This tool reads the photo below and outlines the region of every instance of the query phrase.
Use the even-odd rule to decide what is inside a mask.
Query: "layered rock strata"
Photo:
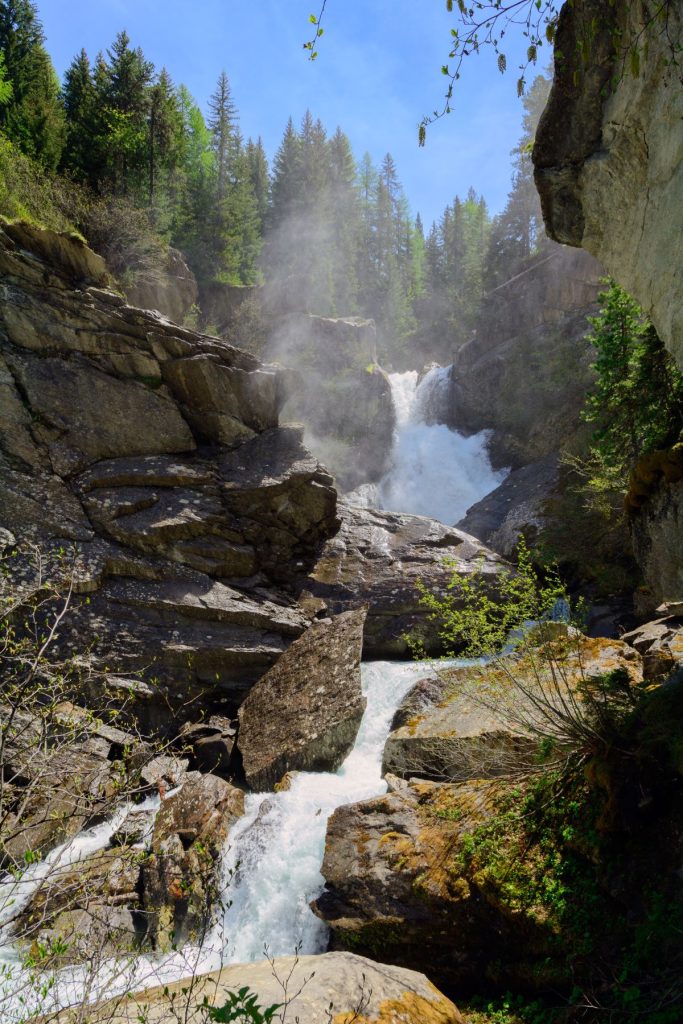
[[[186,704],[201,695],[207,707],[232,713],[248,688],[305,628],[308,620],[284,593],[314,563],[320,544],[337,530],[336,497],[330,477],[302,445],[300,429],[277,427],[282,397],[278,371],[221,341],[180,328],[158,314],[129,307],[121,296],[110,290],[104,262],[77,240],[17,223],[0,230],[0,387],[2,391],[0,458],[2,525],[18,541],[35,540],[47,549],[65,548],[72,559],[74,590],[89,599],[74,601],[63,643],[88,654],[112,684],[137,693],[138,715],[155,726],[189,715]],[[29,584],[30,566],[16,561],[11,585]]]

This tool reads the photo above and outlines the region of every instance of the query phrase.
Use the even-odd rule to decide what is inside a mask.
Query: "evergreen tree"
[[[290,116],[287,123],[282,141],[276,153],[273,163],[271,186],[271,201],[268,219],[269,227],[274,228],[285,220],[294,212],[300,193],[300,160],[301,142]]]
[[[64,141],[64,113],[59,94],[59,85],[50,59],[44,47],[44,36],[35,5],[31,0],[0,0],[0,51],[3,55],[6,79],[12,87],[11,93],[0,109],[0,128],[23,152],[37,160],[49,170],[57,167]]]
[[[329,163],[330,169],[329,192],[329,202],[331,222],[331,242],[334,258],[332,267],[334,312],[342,315],[356,312],[358,299],[357,258],[361,230],[360,215],[360,203],[356,179],[356,167],[349,139],[338,127],[329,142]]]
[[[96,157],[100,142],[98,135],[99,128],[96,89],[89,59],[85,50],[81,50],[66,71],[62,93],[66,119],[66,139],[61,161],[61,166],[80,181],[89,181],[94,186],[97,182],[98,161]]]
[[[268,207],[269,195],[269,185],[268,164],[261,136],[255,143],[249,138],[245,149],[249,172],[249,176],[256,201],[259,219],[261,226],[265,224]]]
[[[209,111],[208,126],[212,134],[212,145],[216,155],[217,195],[219,202],[224,198],[229,178],[240,150],[239,121],[236,107],[233,101],[227,74],[223,70],[219,77],[216,88],[209,101]]]
[[[168,188],[170,176],[180,162],[184,143],[183,122],[177,94],[167,70],[163,68],[157,80],[149,91],[148,147],[149,189],[149,201],[151,206],[154,202],[160,175],[165,179],[164,183]]]
[[[153,65],[146,60],[140,48],[132,49],[126,32],[122,31],[117,36],[112,47],[107,53],[108,60],[103,68],[104,74],[99,83],[101,94],[98,98],[101,102],[106,135],[107,158],[106,162],[108,175],[116,191],[141,193],[148,168],[149,115],[150,87],[154,70]]]

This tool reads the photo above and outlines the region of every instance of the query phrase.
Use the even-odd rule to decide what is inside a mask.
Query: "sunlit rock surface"
[[[360,664],[366,608],[361,608],[314,624],[296,640],[280,659],[252,688],[240,708],[238,746],[242,755],[246,781],[255,790],[272,790],[282,777],[293,770],[335,772],[352,748],[366,704],[361,691]]]
[[[349,953],[329,953],[318,956],[280,957],[268,962],[232,965],[212,974],[193,977],[191,986],[188,979],[97,1006],[83,1017],[85,1024],[137,1024],[142,1014],[147,1024],[164,1024],[173,1019],[180,1010],[184,1024],[199,1024],[205,1020],[205,1012],[201,1005],[205,997],[212,1006],[222,1006],[230,994],[246,986],[256,996],[258,1005],[263,1008],[289,1000],[287,1015],[301,1024],[348,1024],[352,1021],[365,1024],[463,1024],[463,1019],[456,1007],[431,984],[424,975],[412,970],[380,963]],[[56,1024],[66,1024],[71,1018],[66,1010],[56,1018]],[[287,992],[283,994],[283,979],[288,979]]]
[[[329,611],[334,614],[367,603],[368,613],[365,628],[364,654],[373,657],[400,657],[410,653],[406,635],[411,634],[421,638],[429,651],[438,652],[440,647],[436,626],[428,621],[426,609],[420,604],[419,580],[431,591],[444,594],[454,572],[466,576],[481,573],[494,589],[497,573],[507,570],[507,563],[472,537],[455,528],[424,517],[360,508],[340,502],[341,526],[339,533],[325,544],[319,562],[304,583],[300,604],[309,612]]]
[[[683,32],[680,4],[665,4],[664,14],[643,33],[640,4],[614,4],[607,0],[583,0],[563,6],[555,39],[555,77],[549,100],[539,125],[532,159],[547,229],[555,240],[584,248],[598,258],[606,269],[648,311],[665,345],[683,366],[683,303],[681,299],[681,268],[683,252],[683,95],[680,83],[680,49]],[[629,40],[637,36],[638,74],[615,51],[614,38]],[[579,44],[591,22],[599,27],[591,37],[589,61],[583,63]]]

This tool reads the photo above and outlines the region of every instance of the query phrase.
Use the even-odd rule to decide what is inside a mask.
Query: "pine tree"
[[[300,164],[301,142],[290,116],[283,137],[273,162],[271,186],[271,201],[268,219],[269,226],[273,228],[285,221],[294,212],[300,193]]]
[[[219,202],[224,198],[228,180],[239,152],[240,147],[237,109],[233,101],[227,74],[223,70],[219,77],[216,88],[209,101],[209,109],[210,113],[207,123],[212,135],[212,143],[216,158],[217,182],[217,195]]]
[[[262,227],[265,223],[268,208],[269,194],[269,186],[268,163],[261,137],[259,137],[255,143],[249,138],[245,149],[249,170],[249,176],[256,200],[259,220]]]
[[[0,50],[4,59],[6,80],[12,87],[11,93],[0,109],[0,128],[24,152],[51,170],[57,167],[64,142],[64,113],[59,94],[59,85],[52,64],[44,46],[44,36],[35,5],[31,0],[0,0]]]
[[[103,79],[99,82],[106,136],[107,158],[107,171],[115,189],[120,192],[131,192],[141,194],[148,167],[148,120],[151,83],[154,71],[153,65],[146,60],[140,48],[132,49],[126,32],[122,31],[117,36],[107,55]]]
[[[66,139],[60,167],[73,175],[77,180],[89,182],[93,185],[97,184],[98,161],[96,157],[98,146],[98,126],[96,90],[90,62],[84,48],[74,59],[65,74],[62,96],[66,115]]]
[[[169,177],[180,162],[184,141],[182,116],[176,91],[166,69],[162,69],[157,80],[149,91],[148,137],[149,201],[151,206],[154,202],[160,175],[164,177],[166,186],[169,186]]]

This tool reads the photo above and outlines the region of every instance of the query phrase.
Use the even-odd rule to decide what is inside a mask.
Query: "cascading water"
[[[128,960],[114,959],[99,965],[96,978],[83,967],[66,968],[54,977],[48,991],[34,984],[22,966],[19,952],[8,945],[0,962],[0,1018],[10,1024],[17,1024],[39,1008],[43,1014],[71,1005],[172,982],[231,963],[262,959],[266,948],[271,955],[321,952],[326,948],[327,928],[311,911],[309,904],[322,890],[324,882],[321,872],[327,822],[335,807],[380,795],[388,788],[381,775],[382,754],[394,712],[413,683],[431,672],[430,662],[375,662],[362,665],[362,682],[368,704],[353,748],[337,773],[295,773],[288,791],[247,796],[246,813],[233,829],[222,862],[223,895],[229,904],[200,949],[189,947],[165,956],[139,956]],[[50,863],[26,880],[29,897],[51,866],[72,863],[105,846],[131,809],[129,805],[102,826],[83,834],[52,855]]]
[[[231,848],[225,862],[224,876],[232,902],[222,924],[228,961],[241,962],[262,958],[266,944],[273,955],[291,954],[299,942],[304,953],[321,952],[325,947],[328,929],[311,912],[309,902],[321,892],[324,881],[321,872],[327,821],[334,809],[344,804],[366,799],[387,791],[381,775],[382,752],[395,709],[412,684],[425,673],[425,664],[377,662],[363,665],[362,674],[367,706],[353,749],[336,774],[297,772],[288,790],[274,794],[248,796],[246,814],[231,836]]]
[[[417,371],[391,374],[389,378],[396,417],[396,427],[391,468],[379,484],[362,486],[347,497],[352,503],[394,511],[429,516],[447,524],[454,524],[464,516],[468,508],[498,486],[507,474],[507,470],[493,471],[486,448],[489,433],[485,431],[466,437],[442,424],[430,424],[425,421],[429,406],[448,383],[449,368],[435,367],[420,382]]]

